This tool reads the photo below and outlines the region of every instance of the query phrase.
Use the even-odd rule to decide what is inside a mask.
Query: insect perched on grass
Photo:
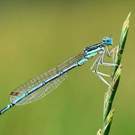
[[[84,64],[91,58],[97,55],[99,55],[98,56],[91,68],[93,72],[95,72],[98,77],[106,84],[109,86],[111,85],[104,79],[104,75],[105,77],[109,77],[111,76],[98,71],[100,70],[98,70],[99,65],[112,66],[116,66],[116,64],[112,63],[105,63],[104,60],[104,56],[106,55],[111,56],[111,54],[114,54],[114,51],[109,51],[107,47],[112,45],[113,41],[112,42],[112,38],[108,37],[104,37],[101,42],[97,43],[98,44],[89,45],[78,55],[64,62],[63,64],[59,65],[55,68],[34,78],[27,82],[23,85],[19,87],[10,93],[10,99],[11,103],[1,110],[0,109],[0,114],[2,114],[11,108],[16,105],[28,104],[29,103],[37,100],[43,97],[52,91],[52,89],[56,88],[64,79],[64,75],[69,71]]]

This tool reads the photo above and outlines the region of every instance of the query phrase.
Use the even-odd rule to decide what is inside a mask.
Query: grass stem
[[[118,47],[116,54],[115,62],[117,65],[114,70],[112,74],[111,87],[108,87],[108,89],[106,93],[105,94],[104,100],[103,115],[103,125],[102,129],[99,129],[97,133],[97,135],[109,135],[110,130],[113,118],[114,113],[114,109],[112,109],[112,105],[118,88],[120,80],[121,74],[121,70],[122,68],[121,63],[122,57],[124,50],[127,37],[129,28],[129,20],[131,13],[129,13],[126,19],[123,24],[121,33],[119,42]]]

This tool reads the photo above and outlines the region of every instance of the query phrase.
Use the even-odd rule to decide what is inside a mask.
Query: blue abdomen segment
[[[1,110],[0,111],[0,115],[4,113],[8,110],[14,106],[14,104],[10,103],[12,104],[9,104],[4,108]]]
[[[78,60],[78,65],[82,65],[86,63],[88,60],[88,59],[84,57],[84,58],[79,61]]]

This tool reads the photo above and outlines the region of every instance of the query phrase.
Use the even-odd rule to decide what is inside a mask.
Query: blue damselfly
[[[52,91],[52,89],[56,88],[65,78],[65,74],[71,70],[84,64],[91,58],[97,55],[99,55],[98,56],[93,65],[91,69],[92,69],[92,71],[96,73],[96,74],[103,82],[109,86],[110,86],[109,82],[104,79],[104,76],[110,77],[110,75],[105,74],[101,72],[99,72],[98,68],[100,64],[107,66],[115,66],[115,64],[113,63],[106,63],[103,61],[105,53],[106,54],[110,56],[111,55],[111,51],[109,51],[107,47],[112,45],[113,41],[112,42],[112,38],[108,37],[104,37],[101,42],[97,43],[98,44],[89,45],[78,55],[64,62],[63,64],[59,65],[55,68],[32,79],[14,90],[10,93],[10,104],[9,104],[1,110],[0,109],[0,114],[2,114],[14,106],[17,105],[27,104],[37,100],[43,97]]]

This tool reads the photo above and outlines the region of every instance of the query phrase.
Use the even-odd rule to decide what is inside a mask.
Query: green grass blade
[[[108,87],[108,91],[105,94],[104,100],[103,115],[103,128],[98,131],[97,135],[109,135],[110,130],[113,118],[114,113],[114,109],[112,109],[112,105],[118,88],[120,80],[121,72],[121,66],[122,68],[121,64],[122,56],[124,51],[125,45],[127,38],[129,27],[129,20],[131,13],[129,13],[126,19],[123,24],[121,33],[119,43],[117,52],[115,60],[115,63],[119,66],[116,66],[112,75],[111,86],[112,87]]]

